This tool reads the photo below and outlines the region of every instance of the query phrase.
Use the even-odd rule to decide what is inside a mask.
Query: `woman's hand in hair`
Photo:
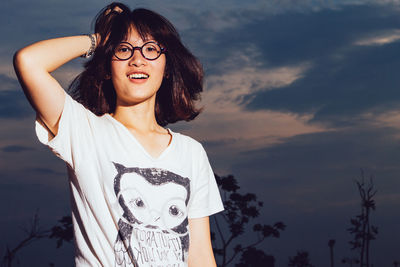
[[[115,7],[110,7],[106,10],[105,15],[109,15],[110,13],[110,12],[114,11],[118,13],[124,12],[123,11],[118,5],[113,6]]]
[[[104,45],[107,41],[111,33],[111,28],[113,21],[116,17],[117,16],[124,12],[129,12],[129,8],[126,6],[122,4],[118,3],[112,3],[106,7],[97,15],[95,25],[95,31],[98,42],[96,43],[99,45]]]

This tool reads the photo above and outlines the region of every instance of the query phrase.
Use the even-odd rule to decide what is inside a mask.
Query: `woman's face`
[[[149,101],[154,101],[157,92],[161,85],[163,79],[166,62],[165,54],[161,54],[161,56],[154,60],[149,60],[143,57],[139,49],[135,49],[131,58],[127,60],[120,60],[114,56],[112,57],[111,64],[111,77],[117,96],[117,105],[127,106]],[[140,47],[145,43],[152,40],[151,35],[148,40],[143,40],[137,32],[135,28],[132,28],[127,39],[123,41],[130,43],[134,47]]]

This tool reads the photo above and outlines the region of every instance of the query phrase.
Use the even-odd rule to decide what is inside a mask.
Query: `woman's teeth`
[[[148,74],[140,73],[136,73],[134,74],[130,74],[128,77],[131,79],[145,79],[149,78],[149,75]]]

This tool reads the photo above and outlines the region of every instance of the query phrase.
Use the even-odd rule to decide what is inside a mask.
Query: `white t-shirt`
[[[36,132],[40,142],[50,147],[53,152],[67,163],[68,168],[76,251],[75,261],[77,266],[127,266],[178,267],[187,266],[187,257],[189,241],[188,219],[208,216],[223,210],[223,206],[215,179],[206,154],[201,144],[189,137],[169,130],[173,138],[169,145],[158,158],[152,157],[134,137],[125,126],[108,114],[98,117],[67,95],[59,124],[58,133],[54,138],[43,125],[36,121]]]

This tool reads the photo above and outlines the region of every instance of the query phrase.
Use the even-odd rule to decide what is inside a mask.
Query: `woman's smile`
[[[145,72],[130,72],[127,76],[131,82],[138,84],[141,84],[147,82],[147,81],[150,77],[150,75]]]

